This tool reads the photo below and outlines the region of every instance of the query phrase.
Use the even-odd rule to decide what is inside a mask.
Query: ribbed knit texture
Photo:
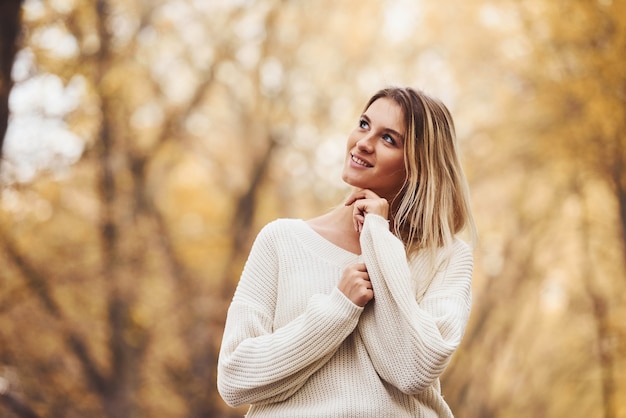
[[[218,365],[218,390],[225,401],[232,406],[251,404],[247,417],[317,417],[453,417],[441,394],[439,378],[461,340],[470,312],[471,298],[472,252],[462,240],[456,240],[453,248],[440,252],[434,261],[427,255],[419,254],[408,263],[403,245],[389,230],[388,221],[377,215],[367,215],[360,239],[362,255],[353,254],[324,239],[301,220],[281,219],[268,224],[259,234],[250,253],[228,313]],[[363,308],[354,304],[336,288],[346,265],[365,261],[374,291],[374,299]]]

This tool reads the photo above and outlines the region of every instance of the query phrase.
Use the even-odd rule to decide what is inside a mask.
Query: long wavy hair
[[[390,98],[402,108],[406,131],[404,141],[404,160],[407,175],[403,186],[397,195],[390,203],[394,233],[404,242],[408,255],[414,254],[419,250],[429,250],[434,254],[440,247],[449,247],[457,234],[466,229],[473,244],[476,238],[476,230],[471,209],[468,184],[460,162],[453,119],[447,107],[439,100],[429,96],[421,91],[410,88],[389,87],[381,90],[372,96],[366,105],[365,110],[375,101],[381,98]]]

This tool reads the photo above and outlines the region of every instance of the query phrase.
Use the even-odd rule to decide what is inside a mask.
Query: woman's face
[[[404,161],[404,141],[406,129],[402,109],[396,102],[388,98],[380,98],[373,102],[361,117],[357,126],[348,137],[346,158],[343,171],[342,178],[346,183],[354,187],[369,189],[390,201],[401,188],[406,176]]]

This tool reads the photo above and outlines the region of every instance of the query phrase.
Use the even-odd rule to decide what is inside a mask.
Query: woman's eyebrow
[[[401,139],[405,138],[403,137],[405,136],[401,134],[393,129],[389,128],[385,128],[386,131],[395,135]]]
[[[391,128],[384,128],[384,131],[394,135],[398,137],[401,141],[402,140],[404,139],[404,135],[401,134],[395,130]],[[366,115],[368,114],[364,113],[361,116],[361,118],[370,124],[371,124],[371,119]]]

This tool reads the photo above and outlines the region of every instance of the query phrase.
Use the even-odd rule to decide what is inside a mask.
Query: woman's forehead
[[[401,134],[405,132],[405,128],[404,114],[403,110],[399,104],[390,98],[383,97],[376,100],[371,104],[365,112],[366,116],[378,124],[390,129],[392,129]]]

